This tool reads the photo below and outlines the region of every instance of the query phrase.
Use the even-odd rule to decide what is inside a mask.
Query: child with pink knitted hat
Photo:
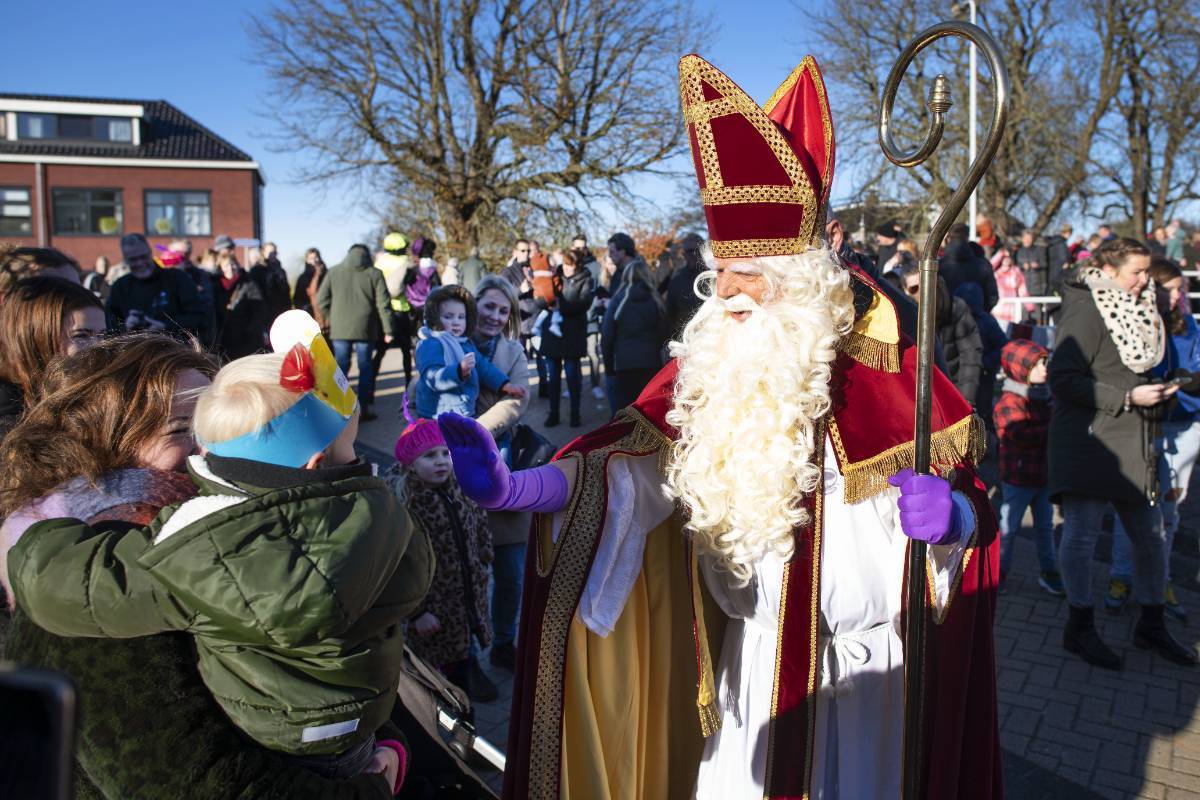
[[[494,556],[492,537],[485,512],[461,491],[454,474],[450,454],[438,424],[430,419],[413,419],[407,412],[407,402],[402,402],[409,424],[397,440],[394,451],[397,461],[382,477],[406,507],[414,524],[428,535],[436,560],[435,578],[425,598],[409,618],[406,641],[417,655],[439,668],[453,682],[465,689],[474,701],[491,702],[499,693],[472,655],[472,636],[481,650],[489,647],[492,635],[487,591],[488,567]]]

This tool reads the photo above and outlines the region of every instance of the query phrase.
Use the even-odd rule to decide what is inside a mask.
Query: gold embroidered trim
[[[888,344],[852,330],[838,342],[839,349],[854,360],[870,368],[890,373],[899,373],[901,369],[899,344]]]
[[[560,535],[549,559],[543,562],[539,548],[538,574],[550,578],[551,584],[543,617],[532,711],[530,754],[528,767],[529,797],[544,800],[558,800],[561,771],[564,660],[571,626],[596,540],[600,534],[606,508],[606,479],[604,475],[608,458],[618,452],[646,456],[668,440],[643,416],[628,408],[618,416],[635,422],[634,429],[613,443],[585,454],[571,454],[578,457],[575,491],[568,505]],[[550,515],[541,515],[539,533],[549,524]],[[587,479],[598,470],[602,473],[599,480]],[[657,432],[657,438],[648,430],[647,426]]]
[[[809,674],[805,707],[807,729],[803,800],[809,798],[812,769],[813,737],[815,726],[815,695],[819,646],[820,574],[822,554],[823,514],[823,490],[814,491],[813,536],[813,564],[811,582]],[[773,781],[773,766],[775,762],[775,725],[778,718],[779,685],[783,650],[783,635],[786,618],[786,610],[792,564],[797,560],[793,557],[784,567],[780,599],[776,646],[776,654],[769,729],[765,787],[768,794]],[[832,423],[832,418],[827,415],[819,420],[814,435],[815,441],[823,442],[827,425]],[[815,454],[817,470],[824,470],[824,447],[819,447]]]
[[[701,200],[705,206],[763,203],[804,205],[806,199],[803,193],[794,186],[774,185],[740,185],[736,186],[707,187],[701,191]]]
[[[835,420],[831,420],[829,429],[841,471],[845,481],[845,498],[848,505],[876,495],[888,488],[888,478],[907,467],[911,467],[914,455],[914,445],[912,441],[892,447],[870,458],[854,463],[849,461]],[[931,435],[930,469],[939,472],[947,472],[960,463],[976,464],[986,454],[986,432],[981,419],[973,414]]]
[[[691,124],[708,123],[713,119],[732,114],[737,113],[737,107],[733,98],[727,97],[690,104],[684,110],[685,122]]]
[[[539,576],[543,578],[549,575],[556,561],[562,537],[556,543],[553,538],[553,515],[542,513],[535,516],[537,527],[536,558],[536,566]],[[577,461],[576,481],[566,507],[564,522],[571,518],[578,502],[582,483],[581,477],[583,468],[581,453],[570,453],[561,460],[573,459]]]
[[[789,255],[803,253],[820,243],[798,237],[792,238],[724,240],[710,240],[713,255],[717,258],[746,258],[773,255]]]
[[[817,216],[816,231],[823,231],[825,226],[825,213],[832,184],[833,162],[833,136],[832,119],[825,86],[814,58],[810,55],[805,57],[789,76],[775,91],[762,108],[768,115],[785,95],[790,92],[804,70],[809,72],[817,94],[821,113],[825,150],[825,159],[827,175],[822,179],[823,184]]]
[[[926,566],[928,587],[930,594],[929,603],[932,619],[936,625],[941,625],[948,616],[952,601],[957,595],[962,581],[973,554],[977,548],[980,524],[978,511],[973,508],[975,516],[975,529],[963,554],[962,561],[954,581],[949,590],[944,607],[939,614],[937,610],[936,595],[936,585],[934,579],[934,569],[928,558]]]

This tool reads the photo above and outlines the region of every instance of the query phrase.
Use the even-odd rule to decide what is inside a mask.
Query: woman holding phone
[[[1098,637],[1093,620],[1092,569],[1095,547],[1107,506],[1112,505],[1123,524],[1133,548],[1134,589],[1142,611],[1134,633],[1134,644],[1181,665],[1195,666],[1195,652],[1174,640],[1163,623],[1166,582],[1164,529],[1158,507],[1158,456],[1154,433],[1167,401],[1179,388],[1151,378],[1150,371],[1164,358],[1167,332],[1155,304],[1155,290],[1149,276],[1150,254],[1145,245],[1131,239],[1115,239],[1101,245],[1088,263],[1081,264],[1063,284],[1063,312],[1056,331],[1057,344],[1049,366],[1049,381],[1055,404],[1049,432],[1049,485],[1051,498],[1061,500],[1064,519],[1060,556],[1062,577],[1069,605],[1069,617],[1063,639],[1065,649],[1102,668],[1121,669],[1123,660]]]

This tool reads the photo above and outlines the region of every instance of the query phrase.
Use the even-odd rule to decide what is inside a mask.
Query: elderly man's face
[[[122,246],[122,255],[131,272],[136,278],[143,279],[154,273],[155,265],[149,246],[143,242],[135,242]]]
[[[767,281],[760,269],[738,259],[717,258],[715,295],[723,300],[729,300],[739,295],[743,295],[757,305],[762,305],[768,289]],[[736,321],[744,321],[752,312],[747,311],[729,312]]]

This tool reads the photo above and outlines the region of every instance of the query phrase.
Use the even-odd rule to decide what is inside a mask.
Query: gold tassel
[[[708,738],[722,726],[716,703],[715,683],[708,641],[697,552],[693,543],[689,548],[690,554],[690,570],[693,619],[697,643],[699,675],[697,701],[702,737]]]
[[[701,732],[703,737],[707,738],[717,732],[721,727],[721,722],[716,704],[714,702],[698,706],[700,721]]]
[[[901,372],[899,345],[894,343],[890,344],[877,340],[852,330],[840,340],[840,348],[844,353],[865,366],[874,369],[890,373],[897,373]]]
[[[935,472],[947,472],[960,463],[975,465],[982,459],[986,451],[986,433],[981,419],[973,414],[933,434],[931,438],[930,465]],[[876,495],[888,488],[888,478],[906,468],[912,466],[915,448],[911,441],[860,462],[843,466],[846,503],[853,503]]]

